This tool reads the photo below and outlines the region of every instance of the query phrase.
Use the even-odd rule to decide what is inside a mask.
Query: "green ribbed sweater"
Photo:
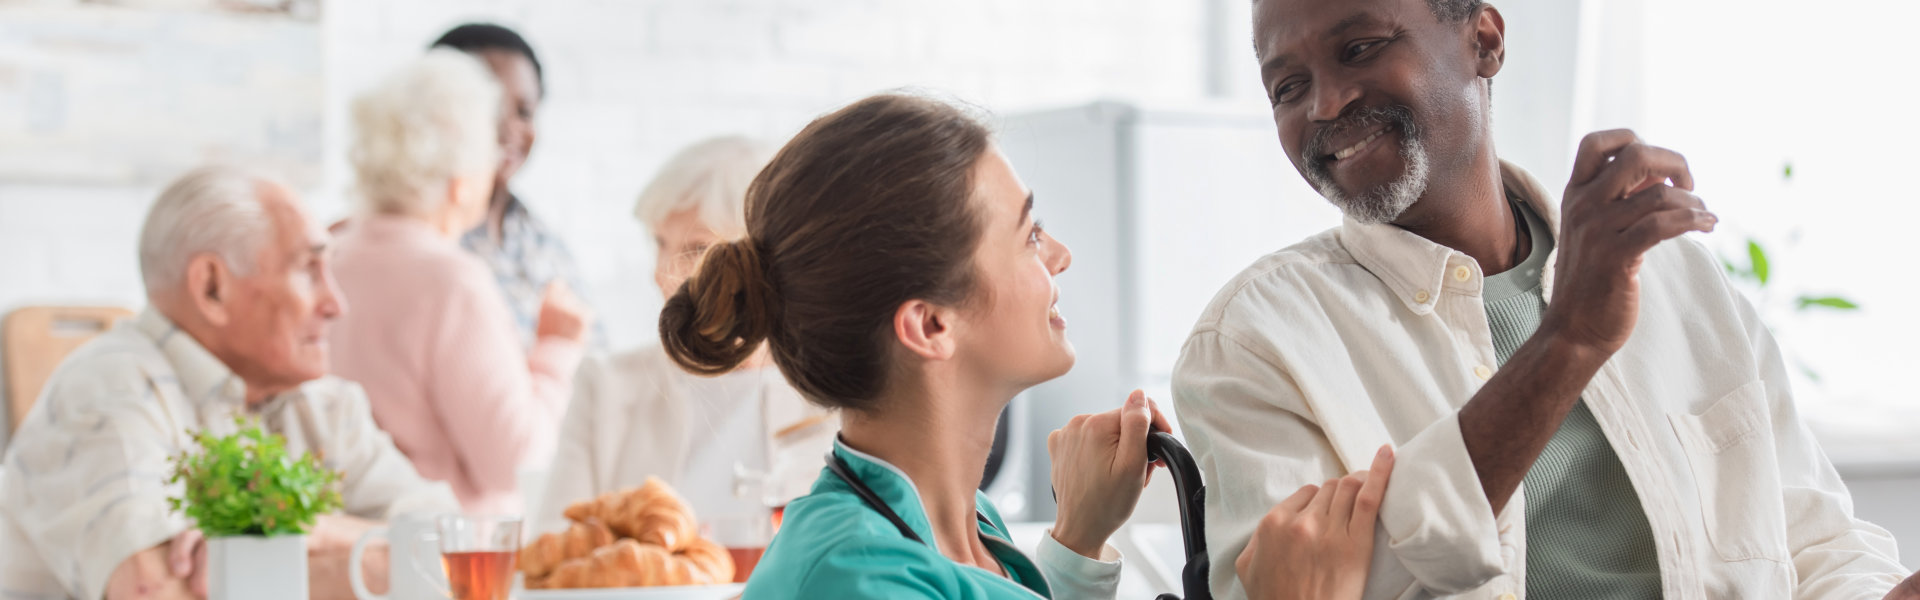
[[[1578,401],[1525,477],[1527,534],[1526,575],[1527,596],[1536,600],[1585,599],[1644,599],[1661,597],[1661,584],[1652,532],[1630,480],[1589,407]],[[1524,215],[1532,245],[1529,257],[1514,269],[1484,278],[1483,297],[1498,361],[1503,365],[1539,325],[1546,305],[1543,296],[1542,273],[1555,242],[1544,222],[1521,202],[1515,208]]]

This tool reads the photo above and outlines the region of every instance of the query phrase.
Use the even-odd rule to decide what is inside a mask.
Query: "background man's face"
[[[310,219],[291,191],[277,185],[263,187],[261,201],[273,223],[274,236],[257,254],[254,273],[236,279],[230,309],[231,321],[221,334],[233,357],[224,357],[235,372],[250,384],[282,389],[325,375],[329,367],[326,331],[329,322],[344,312],[345,304],[332,277],[326,251],[328,236]]]
[[[1366,222],[1393,222],[1418,199],[1434,174],[1464,166],[1484,141],[1485,93],[1477,78],[1473,32],[1465,23],[1442,23],[1425,0],[1261,0],[1254,6],[1254,38],[1262,76],[1284,149],[1300,174],[1348,215]]]

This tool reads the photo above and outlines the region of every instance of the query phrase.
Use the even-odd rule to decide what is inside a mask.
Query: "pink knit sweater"
[[[516,478],[523,464],[543,467],[550,458],[582,348],[576,343],[544,338],[524,352],[508,309],[490,271],[451,240],[441,237],[424,221],[394,216],[360,217],[337,237],[333,268],[348,307],[332,327],[330,339],[332,366],[336,375],[362,384],[370,399],[374,418],[424,477],[450,483],[467,512],[477,514],[518,514],[523,508]]]

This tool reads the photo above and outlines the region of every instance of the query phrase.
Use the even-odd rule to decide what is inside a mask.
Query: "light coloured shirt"
[[[486,222],[462,235],[461,245],[478,258],[490,269],[509,307],[523,345],[530,347],[536,342],[535,333],[546,287],[556,281],[565,282],[582,302],[591,297],[581,277],[572,254],[562,239],[537,217],[516,197],[511,197],[502,217],[501,236],[493,237]],[[602,322],[596,320],[589,329],[588,346],[597,352],[606,350],[607,336]]]
[[[451,240],[438,236],[424,221],[395,216],[369,216],[354,220],[336,239],[335,274],[349,310],[332,326],[330,349],[334,374],[361,383],[372,402],[374,417],[426,478],[450,482],[466,511],[482,514],[518,514],[524,508],[518,480],[522,466],[543,467],[550,459],[581,352],[579,344],[546,337],[524,352],[514,332],[511,318],[489,271]]]
[[[379,521],[404,513],[448,512],[459,508],[449,488],[421,478],[371,419],[366,397],[355,384],[327,376],[250,408],[244,405],[244,386],[223,363],[151,308],[73,352],[57,369],[23,423],[7,454],[0,482],[0,598],[101,598],[109,575],[125,559],[185,531],[190,525],[183,515],[170,511],[166,498],[181,495],[180,485],[169,484],[172,456],[195,449],[188,432],[202,430],[222,436],[236,431],[235,416],[258,419],[267,431],[285,436],[290,452],[312,452],[327,468],[341,472],[345,513]]]
[[[772,385],[786,386],[783,379],[775,368],[759,368],[728,373],[713,377],[691,377],[687,379],[690,418],[685,426],[690,433],[691,451],[687,454],[682,485],[676,486],[693,506],[700,506],[701,514],[710,517],[751,517],[768,509],[756,490],[749,490],[743,475],[766,472],[768,465],[768,431],[762,408]]]
[[[1526,497],[1524,485],[1496,518],[1463,442],[1457,412],[1493,374],[1498,363],[1481,297],[1482,273],[1473,258],[1393,226],[1349,221],[1260,260],[1229,282],[1201,316],[1174,371],[1173,388],[1178,417],[1209,485],[1206,513],[1215,593],[1226,598],[1245,597],[1232,568],[1261,516],[1297,488],[1368,467],[1378,445],[1393,443],[1399,458],[1385,497],[1365,598],[1516,598],[1526,591]],[[1719,261],[1695,241],[1680,238],[1648,251],[1639,275],[1641,306],[1632,336],[1581,392],[1615,449],[1646,513],[1656,544],[1663,596],[1669,598],[1880,598],[1903,577],[1892,538],[1884,529],[1854,517],[1848,491],[1796,412],[1780,351],[1753,309],[1725,280]],[[1502,163],[1503,183],[1558,231],[1560,215],[1545,188],[1517,167]],[[1543,275],[1545,298],[1552,303],[1552,266]]]
[[[696,377],[675,365],[660,347],[652,346],[582,362],[533,527],[541,533],[567,528],[562,512],[568,504],[604,493],[641,485],[649,477],[660,477],[687,498],[702,519],[739,514],[761,500],[778,505],[808,493],[839,428],[833,413],[805,401],[773,367],[737,372],[715,378]],[[743,462],[753,472],[737,478],[733,462]]]

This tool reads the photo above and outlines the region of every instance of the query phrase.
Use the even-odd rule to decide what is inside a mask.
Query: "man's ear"
[[[921,300],[908,300],[897,309],[893,321],[893,327],[896,338],[908,352],[925,360],[944,360],[952,358],[956,346],[953,329],[956,315],[949,309]]]
[[[235,277],[223,260],[213,254],[203,253],[190,259],[186,275],[189,300],[195,311],[210,324],[217,326],[226,326],[231,320],[229,306],[235,291]]]
[[[1499,72],[1503,66],[1506,49],[1504,43],[1504,18],[1493,5],[1483,4],[1469,17],[1475,50],[1476,74],[1482,78],[1491,78]]]

